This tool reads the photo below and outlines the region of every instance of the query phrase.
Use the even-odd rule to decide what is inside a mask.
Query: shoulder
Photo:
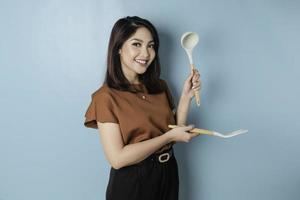
[[[110,98],[114,96],[114,92],[115,92],[113,88],[108,87],[108,85],[107,84],[103,84],[101,87],[94,92],[93,92],[91,96],[92,96],[92,99],[97,99],[102,98],[100,99],[107,98],[105,99]]]

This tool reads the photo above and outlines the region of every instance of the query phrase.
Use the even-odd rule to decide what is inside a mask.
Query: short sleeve
[[[85,114],[85,120],[84,125],[89,128],[93,128],[97,129],[98,128],[97,123],[97,121],[102,123],[107,122],[119,123],[116,113],[116,105],[113,99],[110,95],[111,94],[101,93],[102,94],[92,95],[92,99]]]

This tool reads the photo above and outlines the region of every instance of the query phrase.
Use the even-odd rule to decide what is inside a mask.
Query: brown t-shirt
[[[169,130],[168,124],[175,124],[176,120],[174,111],[175,107],[172,95],[165,81],[161,79],[166,86],[166,91],[158,94],[148,94],[147,88],[142,84],[131,84],[141,91],[136,93],[133,92],[116,90],[116,89],[108,87],[108,85],[104,84],[96,91],[91,95],[92,99],[85,115],[86,118],[84,124],[86,127],[98,129],[97,122],[110,122],[119,124],[123,142],[125,145],[139,142],[159,136],[163,134]],[[174,143],[169,143],[156,152],[160,152],[170,147]]]

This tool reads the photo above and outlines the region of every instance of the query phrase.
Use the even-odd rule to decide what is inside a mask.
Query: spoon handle
[[[189,131],[189,132],[194,133],[209,135],[214,135],[214,131],[206,130],[204,129],[194,128],[190,130]],[[181,126],[175,125],[168,125],[169,128],[176,128]]]
[[[196,100],[197,106],[199,107],[201,102],[200,95],[200,94],[199,90],[195,90],[197,91],[194,91],[194,93]],[[193,71],[195,68],[194,64],[191,64],[191,70]]]

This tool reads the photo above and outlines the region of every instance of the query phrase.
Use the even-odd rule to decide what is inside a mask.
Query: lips
[[[140,64],[145,65],[147,64],[148,60],[139,59],[135,59],[136,62]]]

